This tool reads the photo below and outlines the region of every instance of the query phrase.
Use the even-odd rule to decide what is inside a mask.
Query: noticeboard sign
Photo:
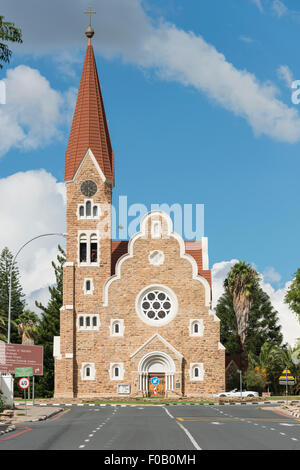
[[[43,375],[43,346],[31,346],[16,344],[12,344],[0,343],[0,373],[14,374],[16,368],[31,367],[34,375],[38,376]]]
[[[285,381],[287,380],[280,380],[279,383],[281,385],[295,385],[295,381],[291,380]]]
[[[21,368],[15,368],[14,374],[15,376],[15,378],[22,377],[32,377],[33,375],[33,371],[32,367],[25,367]]]

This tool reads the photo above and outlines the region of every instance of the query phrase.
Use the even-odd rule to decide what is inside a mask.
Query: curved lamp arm
[[[9,282],[9,296],[8,317],[8,330],[7,343],[10,344],[11,328],[11,300],[12,280],[12,273],[15,261],[18,255],[23,248],[31,242],[39,238],[49,236],[62,236],[66,238],[69,235],[65,233],[46,233],[48,234],[43,234],[35,237],[31,239],[21,246],[19,250],[17,252],[13,259],[10,267]]]

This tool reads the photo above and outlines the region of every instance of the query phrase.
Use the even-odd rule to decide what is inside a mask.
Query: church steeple
[[[91,150],[103,173],[106,179],[113,183],[114,177],[114,157],[107,123],[105,110],[100,86],[91,38],[93,37],[94,31],[90,23],[86,31],[86,36],[89,38],[76,104],[68,145],[65,156],[65,180],[68,181],[72,180],[88,149]],[[88,11],[89,15],[94,12]]]

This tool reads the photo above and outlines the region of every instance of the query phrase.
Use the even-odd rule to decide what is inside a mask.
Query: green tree
[[[2,63],[9,63],[12,53],[12,52],[8,47],[8,45],[1,41],[10,42],[22,43],[22,34],[21,29],[15,27],[14,23],[10,22],[4,22],[4,16],[0,16],[0,69],[4,68],[3,67]]]
[[[244,351],[248,354],[250,353],[255,356],[260,354],[261,349],[265,342],[269,342],[280,346],[283,340],[277,312],[272,305],[269,297],[261,288],[257,283],[252,292],[252,303],[249,312],[247,325]],[[233,356],[242,354],[243,350],[238,333],[236,316],[235,314],[232,296],[225,286],[225,292],[220,298],[216,307],[216,314],[220,320],[220,328],[221,342],[226,348],[226,353]]]
[[[296,272],[295,277],[287,291],[285,298],[285,303],[287,303],[292,311],[294,311],[299,317],[299,321],[300,319],[300,268]]]
[[[54,336],[59,336],[60,328],[60,308],[62,307],[63,299],[63,265],[65,262],[65,253],[59,244],[58,248],[59,252],[57,256],[58,263],[51,262],[55,272],[56,282],[55,286],[49,287],[50,297],[49,301],[46,307],[36,301],[36,306],[42,310],[42,314],[39,325],[37,339],[37,344],[44,346],[44,375],[37,378],[36,387],[36,395],[40,397],[52,397],[54,388],[54,369],[53,346],[53,340]]]
[[[253,301],[253,294],[258,285],[259,277],[258,273],[247,263],[240,261],[232,267],[224,284],[227,291],[231,294],[232,298],[233,306],[236,318],[237,327],[237,331],[240,341],[243,354],[245,350],[246,334],[248,326],[248,320],[249,314]]]
[[[255,368],[249,367],[247,371],[245,373],[243,378],[243,382],[245,383],[247,390],[252,390],[261,393],[264,391],[267,383],[267,379],[265,374],[260,370]]]
[[[9,282],[10,270],[13,259],[13,255],[6,246],[2,251],[0,258],[0,325],[1,339],[7,342],[8,315],[9,295]],[[18,268],[15,262],[12,271],[11,307],[11,343],[19,343],[20,340],[17,329],[17,318],[24,312],[25,304],[25,297],[20,282],[20,277]]]
[[[39,320],[38,316],[33,312],[29,310],[25,310],[17,319],[18,330],[18,334],[22,337],[22,344],[34,345],[38,330],[38,326]]]

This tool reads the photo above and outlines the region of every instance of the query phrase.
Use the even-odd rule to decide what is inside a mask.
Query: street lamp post
[[[11,328],[11,301],[12,281],[12,273],[14,264],[17,257],[21,250],[27,245],[31,242],[39,238],[49,236],[60,236],[67,237],[67,233],[46,233],[48,234],[43,234],[35,237],[26,242],[24,245],[22,245],[16,254],[13,259],[10,267],[9,284],[9,295],[8,316],[8,332],[7,343],[10,344]]]
[[[242,400],[242,370],[238,369],[237,372],[238,373],[240,374],[240,396]]]

